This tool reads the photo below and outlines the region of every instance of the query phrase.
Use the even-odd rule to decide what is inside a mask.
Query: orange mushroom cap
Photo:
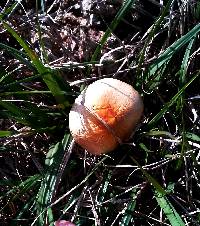
[[[97,155],[109,152],[116,148],[118,144],[130,137],[141,118],[143,111],[143,102],[141,97],[137,91],[133,87],[126,83],[116,79],[110,78],[104,78],[90,84],[87,89],[82,92],[77,98],[69,114],[69,127],[73,137],[77,143],[91,153]]]

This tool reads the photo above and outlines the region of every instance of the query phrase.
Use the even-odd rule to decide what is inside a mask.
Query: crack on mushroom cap
[[[92,110],[88,108],[88,107],[84,105],[85,96],[85,92],[83,92],[77,99],[77,100],[74,105],[72,109],[72,111],[78,112],[79,116],[82,115],[81,119],[84,120],[84,118],[86,118],[83,114],[79,114],[81,113],[74,109],[81,109],[78,107],[82,106],[91,116],[95,117],[96,120],[110,132],[119,144],[122,144],[122,140],[120,138],[116,133],[111,126],[109,126],[107,122]],[[84,125],[92,125],[89,123],[82,122],[83,130],[85,131],[89,129]],[[94,128],[92,128],[92,131],[94,131]],[[90,119],[88,116],[88,120]]]
[[[88,111],[87,111],[85,107],[81,105],[76,106],[76,104],[75,103],[74,108],[79,107],[78,112],[75,108],[75,111],[73,110],[72,109],[71,120],[75,120],[73,121],[76,122],[76,125],[73,124],[74,126],[73,130],[71,130],[73,136],[76,142],[81,146],[86,149],[90,152],[94,154],[101,154],[101,150],[110,151],[119,144],[116,138],[107,128],[107,127],[92,114]],[[80,120],[82,120],[82,126],[78,126],[80,125]],[[77,128],[74,127],[77,126]]]

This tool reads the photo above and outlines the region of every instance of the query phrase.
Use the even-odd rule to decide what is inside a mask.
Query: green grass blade
[[[97,199],[98,197],[98,202],[101,203],[103,202],[108,189],[109,183],[111,179],[112,175],[112,173],[110,170],[107,175],[104,176],[104,180],[103,180],[101,189],[100,190]]]
[[[0,93],[0,96],[5,96],[16,95],[14,96],[19,95],[23,95],[21,94],[26,95],[31,95],[31,96],[35,94],[35,95],[40,94],[51,94],[51,91],[43,90],[45,91],[39,90],[31,90],[33,91],[27,90],[29,91],[19,91],[13,92],[15,91],[11,92],[6,92]],[[69,92],[63,91],[59,92],[66,96],[70,96],[74,94]]]
[[[131,213],[135,211],[134,210],[136,206],[136,201],[134,198],[127,206],[125,213],[125,215],[120,222],[120,226],[126,226],[130,225],[131,222],[132,224],[133,226],[132,218],[133,220],[133,217]]]
[[[147,48],[149,44],[154,36],[156,32],[163,20],[171,5],[172,0],[169,0],[166,5],[162,11],[160,16],[159,17],[153,25],[149,33],[148,37],[140,54],[139,60],[138,63],[137,74],[138,76],[136,77],[140,78],[139,74],[141,73],[142,64],[143,64],[146,51]]]
[[[47,207],[50,205],[55,188],[57,180],[57,175],[58,177],[60,167],[62,163],[66,150],[67,147],[71,141],[71,139],[70,135],[66,134],[61,142],[58,142],[54,147],[50,149],[46,157],[46,161],[45,162],[47,166],[46,172],[44,176],[43,180],[41,184],[41,187],[38,193],[37,204],[37,214],[41,216],[38,219],[39,224],[43,226],[46,217],[49,218],[50,216],[51,222],[53,218],[54,217],[49,215],[50,212],[52,214],[50,209],[52,208]]]
[[[25,111],[23,110],[21,109],[23,108],[18,107],[13,104],[8,102],[9,101],[4,101],[0,100],[0,105],[7,109],[8,110],[15,115],[20,117],[26,121],[25,119],[27,118],[27,115]]]
[[[46,84],[53,95],[56,99],[60,105],[62,107],[66,107],[71,106],[71,105],[68,100],[62,93],[62,91],[61,84],[65,84],[64,81],[60,81],[62,80],[61,77],[54,72],[54,74],[50,69],[45,67],[36,54],[25,42],[7,23],[3,22],[2,22],[4,27],[6,28],[8,32],[12,34],[12,35],[19,43],[27,54],[31,60],[33,64],[39,73],[39,74],[43,75],[43,79]],[[71,90],[71,89],[69,85],[65,85],[65,88],[67,88],[67,90]]]
[[[185,94],[184,90],[183,92],[180,96],[177,101],[177,109],[181,112],[182,116],[182,135],[181,148],[181,152],[180,157],[177,164],[176,168],[179,169],[181,167],[185,153],[188,149],[189,147],[186,135],[185,121],[184,118],[184,107],[185,99],[184,101]],[[182,87],[186,82],[186,77],[188,65],[190,57],[190,53],[194,42],[196,37],[197,36],[194,36],[189,43],[187,48],[186,49],[183,59],[180,71],[179,72],[180,75],[179,80],[179,87]]]
[[[23,207],[17,214],[16,218],[12,220],[13,222],[13,226],[18,226],[19,224],[20,219],[24,217],[23,216],[24,214],[29,212],[31,208],[31,207],[33,204],[35,200],[35,199],[34,195]]]
[[[196,134],[188,132],[185,134],[188,139],[198,142],[200,142],[200,136]]]
[[[37,174],[30,177],[24,181],[19,184],[20,185],[15,186],[7,192],[7,193],[0,197],[0,199],[2,199],[9,196],[8,201],[0,210],[1,211],[10,203],[19,198],[28,191],[35,186],[36,186],[41,178],[41,177],[42,176]]]
[[[148,132],[145,132],[141,135],[148,136],[156,136],[163,137],[161,136],[166,137],[167,137],[171,139],[176,139],[176,137],[175,137],[170,133],[166,131],[160,131],[152,130]]]
[[[154,64],[150,66],[149,70],[149,74],[148,75],[150,76],[155,73],[158,68],[160,67],[171,58],[174,53],[175,53],[182,47],[190,41],[195,36],[199,33],[200,29],[200,24],[197,24],[196,26],[185,35],[183,36],[174,43],[164,51],[154,63]]]
[[[132,157],[131,158],[134,162],[137,165],[148,180],[153,186],[155,189],[155,196],[158,203],[163,210],[166,216],[170,222],[173,226],[183,226],[185,225],[181,218],[174,208],[173,206],[169,201],[167,197],[166,198],[167,193],[163,188],[156,180],[156,179],[151,176],[147,171],[143,169],[137,161]]]
[[[30,126],[34,129],[40,129],[42,128],[55,126],[53,123],[52,116],[46,112],[45,112],[41,110],[34,104],[27,102],[23,102],[24,106],[24,108],[21,107],[21,108],[7,101],[0,100],[0,106],[1,106],[8,110],[9,111],[2,111],[1,110],[0,115],[8,118],[12,118],[16,120],[16,121],[25,125]],[[41,116],[42,114],[42,118]]]
[[[191,50],[193,46],[196,36],[196,34],[190,41],[187,48],[186,49],[184,57],[182,63],[180,71],[180,76],[179,81],[180,79],[180,85],[181,87],[185,84],[187,71],[189,61],[190,57]]]
[[[135,2],[135,0],[126,0],[125,2],[119,11],[110,25],[107,29],[101,40],[96,49],[93,55],[92,56],[91,61],[96,61],[98,57],[99,55],[100,57],[101,48],[102,50],[103,46],[106,42],[108,38],[111,34],[116,28],[119,23],[124,16],[127,11]]]
[[[175,209],[166,196],[163,196],[163,194],[161,194],[157,191],[155,191],[155,197],[159,205],[165,214],[169,221],[170,221],[171,225],[176,226],[185,226],[185,224],[180,216]]]
[[[16,133],[13,131],[6,131],[0,130],[0,137],[8,137],[13,135]]]
[[[30,77],[14,81],[10,82],[8,82],[5,84],[1,84],[0,88],[1,92],[5,89],[8,88],[12,87],[13,86],[21,84],[27,82],[25,83],[30,82],[34,82],[34,80],[42,76],[43,75],[38,74],[36,75],[30,76]]]
[[[38,7],[39,9],[38,5],[38,1],[36,1],[36,26],[37,32],[39,39],[39,43],[41,51],[41,57],[43,62],[48,63],[48,58],[44,43],[43,39],[42,38],[42,31],[41,26],[39,20],[39,12]],[[44,10],[44,3],[45,2],[41,1],[41,7],[43,11],[43,15],[45,13]]]
[[[195,40],[196,36],[194,36],[189,43],[187,48],[186,49],[183,59],[180,71],[177,73],[180,75],[179,78],[179,87],[182,87],[186,82],[186,78],[187,70],[189,62],[190,57],[190,53]],[[179,101],[177,101],[177,110],[178,108],[180,112],[181,111],[183,110],[184,100],[184,92],[183,92],[179,99]]]
[[[36,54],[25,42],[15,31],[15,30],[10,27],[6,22],[2,22],[4,27],[18,42],[22,47],[27,54],[30,58],[32,60],[33,64],[37,69],[40,74],[41,72],[41,74],[46,72],[46,70],[42,63],[40,61],[37,55]]]
[[[6,92],[0,93],[0,95],[1,97],[13,95],[17,96],[18,95],[31,95],[31,96],[35,94],[37,95],[38,94],[51,94],[51,91],[33,90],[34,91],[27,90],[29,91],[22,91],[10,92]]]
[[[133,215],[132,213],[134,212],[136,205],[136,200],[138,196],[137,190],[139,189],[134,188],[131,193],[131,197],[132,199],[128,204],[125,210],[122,218],[119,225],[122,226],[126,226],[130,225],[131,222],[132,224],[133,225],[134,225],[134,221],[132,220],[134,220]]]
[[[9,81],[10,83],[10,80],[13,81],[12,76],[12,74],[20,69],[20,67],[18,67],[13,70],[9,72],[7,72],[3,69],[0,69],[1,70],[0,77],[0,81],[1,85],[7,83]],[[0,91],[2,91],[1,89]],[[18,87],[19,89],[19,86]]]
[[[196,26],[185,35],[183,36],[175,42],[162,53],[153,64],[149,67],[148,72],[144,75],[144,79],[147,84],[149,83],[149,82],[152,78],[153,75],[154,77],[154,79],[159,80],[160,76],[160,74],[157,74],[155,78],[155,74],[163,65],[167,64],[174,54],[178,51],[186,44],[189,42],[199,33],[200,29],[200,24],[197,24]],[[155,87],[154,83],[150,85],[149,86],[149,90],[153,90]]]
[[[17,1],[11,5],[10,6],[5,8],[3,12],[0,13],[0,20],[2,20],[8,16],[16,7],[16,6],[20,3]]]
[[[165,105],[161,110],[153,119],[149,121],[148,126],[149,127],[151,128],[154,124],[158,122],[158,121],[169,109],[175,102],[176,104],[176,101],[189,85],[197,79],[200,73],[199,71],[189,82],[184,85],[172,99],[167,103]]]
[[[135,164],[139,167],[142,172],[148,180],[154,187],[158,192],[164,195],[168,194],[167,193],[163,188],[156,180],[156,179],[152,177],[148,172],[147,174],[147,171],[143,169],[141,165],[131,156],[130,157]]]
[[[48,222],[49,222],[48,226],[54,226],[54,221],[53,212],[51,208],[48,208],[47,211]]]
[[[1,43],[0,44],[0,48],[3,49],[13,56],[29,68],[33,70],[34,70],[34,68],[30,61],[27,60],[26,58],[27,58],[26,54],[21,51],[18,50],[5,44]]]

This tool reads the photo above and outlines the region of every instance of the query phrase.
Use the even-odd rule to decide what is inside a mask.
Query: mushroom
[[[73,137],[78,144],[89,152],[98,155],[112,151],[121,143],[129,138],[134,131],[141,118],[143,111],[143,102],[141,97],[137,91],[130,85],[117,79],[109,78],[105,78],[96,81],[89,85],[76,99],[69,114],[69,128]]]

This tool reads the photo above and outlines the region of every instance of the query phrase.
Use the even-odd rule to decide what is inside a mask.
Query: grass
[[[200,225],[200,202],[199,198],[200,182],[199,156],[200,146],[199,123],[199,41],[199,1],[164,1],[163,5],[157,2],[129,1],[122,3],[110,3],[109,10],[115,10],[115,16],[109,15],[100,9],[109,6],[101,2],[93,6],[84,19],[79,1],[52,3],[41,1],[41,5],[16,1],[8,1],[2,8],[0,16],[1,25],[0,44],[0,158],[0,225],[54,225],[54,222],[60,219],[68,220],[77,225],[124,225]],[[83,88],[93,81],[103,77],[115,77],[136,87],[143,97],[145,109],[143,121],[133,137],[108,155],[92,156],[76,144],[70,134],[68,126],[68,114],[75,99]],[[85,19],[89,23],[92,12],[95,19],[92,25],[80,24]],[[65,15],[66,22],[62,13],[63,7],[67,7],[70,13]],[[94,23],[96,19],[100,25]]]

